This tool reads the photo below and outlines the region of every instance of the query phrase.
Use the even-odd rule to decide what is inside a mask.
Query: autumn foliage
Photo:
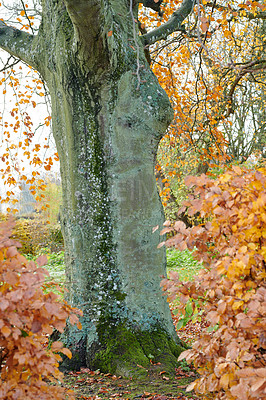
[[[222,165],[230,160],[244,163],[252,154],[258,156],[264,152],[265,144],[264,114],[265,110],[265,19],[266,1],[246,0],[248,1],[224,0],[215,1],[199,0],[194,2],[194,9],[182,25],[183,31],[177,31],[150,47],[151,67],[170,99],[175,113],[174,121],[161,141],[157,159],[158,163],[156,170],[160,170],[164,173],[163,188],[160,184],[160,193],[164,207],[174,202],[172,194],[176,195],[177,205],[183,192],[180,188],[183,184],[183,178],[189,174],[194,175],[206,172],[207,167],[214,168]],[[184,2],[180,0],[166,0],[161,3],[162,17],[158,18],[157,12],[140,7],[140,19],[142,27],[148,30],[170,21],[173,14]],[[172,215],[168,214],[172,220]]]
[[[71,324],[76,323],[80,326],[77,315],[80,311],[71,307],[66,303],[60,300],[59,296],[47,290],[51,288],[51,284],[45,284],[45,280],[48,274],[46,270],[38,266],[33,262],[28,262],[17,250],[18,243],[10,238],[15,224],[13,221],[1,222],[0,229],[0,366],[0,399],[10,400],[15,399],[62,399],[66,394],[63,387],[47,385],[48,382],[57,382],[61,380],[63,375],[58,368],[61,358],[59,352],[71,358],[71,351],[63,347],[62,342],[53,342],[49,347],[49,336],[56,328],[59,332],[63,332],[68,316]],[[43,265],[46,257],[42,256],[37,259],[38,265]]]
[[[193,193],[185,204],[191,216],[198,212],[205,221],[205,224],[188,228],[181,222],[176,222],[173,228],[168,223],[164,231],[175,231],[175,236],[170,238],[165,242],[167,246],[174,246],[179,249],[195,249],[194,254],[197,259],[203,261],[205,268],[193,282],[180,282],[177,273],[172,273],[169,280],[165,279],[162,283],[163,288],[167,291],[171,299],[179,298],[181,305],[181,313],[185,314],[188,301],[192,306],[195,315],[200,308],[205,310],[205,317],[209,324],[191,349],[182,353],[180,359],[186,358],[187,362],[193,362],[201,377],[191,384],[189,390],[193,389],[207,398],[238,400],[261,399],[266,398],[266,370],[265,365],[266,333],[266,269],[266,168],[251,170],[234,167],[216,180],[212,180],[205,175],[198,177],[188,177],[186,183],[190,188],[194,187]]]

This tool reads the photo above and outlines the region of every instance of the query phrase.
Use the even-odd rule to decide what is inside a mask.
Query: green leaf
[[[24,337],[26,337],[30,335],[25,331],[21,329],[21,335]]]
[[[178,330],[182,328],[182,327],[186,325],[186,323],[184,323],[184,319],[180,319],[182,320],[179,320],[176,326],[176,330]]]
[[[188,302],[185,309],[186,313],[186,315],[190,316],[190,318],[193,314],[193,307],[191,302]]]
[[[207,331],[210,333],[214,331],[217,331],[219,327],[219,324],[214,325],[216,326],[211,326],[207,328]]]

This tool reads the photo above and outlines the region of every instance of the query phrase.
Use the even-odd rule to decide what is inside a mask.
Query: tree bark
[[[169,370],[174,369],[176,358],[183,349],[183,344],[176,335],[167,303],[160,290],[161,275],[165,275],[165,250],[156,248],[161,239],[158,232],[152,233],[152,228],[163,223],[163,212],[156,186],[154,166],[158,143],[172,118],[172,111],[168,98],[150,69],[137,33],[136,7],[130,9],[127,1],[96,1],[43,1],[43,18],[39,32],[34,61],[47,84],[51,95],[53,132],[60,160],[63,195],[63,204],[60,216],[65,243],[65,257],[68,293],[67,300],[73,305],[83,310],[82,331],[69,327],[64,335],[64,340],[73,352],[73,360],[64,363],[64,367],[75,369],[83,365],[113,373],[130,376],[145,371],[137,366],[148,367],[151,358]]]

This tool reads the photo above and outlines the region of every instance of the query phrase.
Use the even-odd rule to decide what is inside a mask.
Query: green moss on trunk
[[[94,358],[89,365],[92,369],[99,369],[105,373],[110,373],[127,377],[143,377],[147,376],[148,369],[151,363],[160,363],[162,368],[170,374],[174,374],[178,356],[185,348],[177,344],[168,336],[166,332],[159,328],[152,331],[129,330],[123,323],[110,329],[110,325],[106,330],[101,332],[100,337],[101,348],[96,353]]]

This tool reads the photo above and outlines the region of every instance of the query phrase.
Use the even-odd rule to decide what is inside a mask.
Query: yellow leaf
[[[232,373],[227,373],[223,375],[220,380],[220,385],[225,391],[228,387],[231,380],[232,381],[234,378],[234,374]]]
[[[240,252],[245,253],[247,252],[247,246],[242,246],[239,250]]]
[[[266,246],[262,246],[260,253],[264,258],[265,261],[266,259]]]
[[[221,178],[219,179],[221,183],[225,183],[229,181],[231,179],[231,175],[227,173],[225,174],[219,177]]]
[[[234,311],[235,311],[241,307],[244,303],[243,301],[237,301],[233,303],[232,308]]]

